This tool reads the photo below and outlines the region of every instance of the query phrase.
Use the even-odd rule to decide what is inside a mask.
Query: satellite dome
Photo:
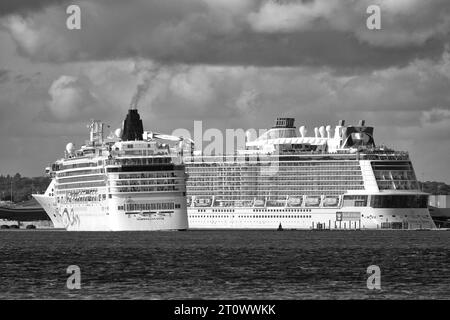
[[[122,133],[122,130],[123,129],[119,128],[115,130],[114,133],[117,138],[120,138]]]
[[[74,149],[74,144],[70,142],[70,144],[69,142],[66,146],[66,151],[70,154],[72,154]]]

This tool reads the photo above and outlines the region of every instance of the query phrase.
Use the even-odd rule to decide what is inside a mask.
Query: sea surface
[[[146,232],[121,232],[115,233],[48,231],[31,230],[27,231],[0,231],[0,299],[256,299],[450,299],[450,231],[224,231]],[[81,289],[69,290],[65,284],[69,276],[66,272],[69,265],[78,265],[81,272]],[[368,290],[367,285],[367,268],[372,265],[379,266],[381,273],[381,290]]]

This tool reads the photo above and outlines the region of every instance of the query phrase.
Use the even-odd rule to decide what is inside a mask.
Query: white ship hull
[[[139,211],[133,212],[111,209],[116,207],[122,202],[119,200],[93,202],[82,204],[71,204],[59,205],[54,202],[53,197],[40,195],[33,195],[48,214],[55,228],[60,228],[69,231],[159,231],[186,230],[188,227],[188,221],[186,215],[186,209],[182,204],[180,208],[170,210],[151,212]],[[150,200],[174,200],[174,198],[153,198]],[[180,205],[185,202],[183,197],[180,197]]]
[[[65,228],[62,221],[62,217],[59,213],[56,206],[53,203],[53,197],[46,195],[33,195],[33,196],[36,200],[42,207],[45,211],[51,220],[54,228],[61,229],[65,229]]]
[[[435,225],[429,214],[428,209],[380,209],[355,207],[298,209],[286,208],[266,208],[262,209],[248,208],[211,208],[188,208],[189,225],[191,229],[277,229],[280,225],[284,229],[304,229],[308,230],[315,229],[347,230],[374,229],[434,229]],[[351,213],[351,217],[346,217],[344,213]]]

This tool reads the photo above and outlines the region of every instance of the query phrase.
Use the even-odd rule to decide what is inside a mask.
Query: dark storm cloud
[[[143,48],[152,58],[167,63],[210,64],[260,66],[268,67],[273,66],[284,67],[301,65],[335,67],[343,70],[350,69],[377,69],[395,65],[403,66],[416,59],[425,58],[436,59],[441,57],[445,47],[443,42],[435,40],[429,41],[426,46],[412,46],[397,48],[382,48],[374,49],[371,45],[362,43],[353,36],[333,31],[323,32],[305,31],[295,35],[265,34],[253,34],[219,37],[211,39],[206,38],[197,40],[195,52],[189,47],[183,48],[174,55],[171,48],[153,48],[149,47]],[[132,52],[123,52],[124,57]]]
[[[447,0],[433,0],[424,5],[416,0],[398,2],[361,0],[357,2],[350,0],[283,1],[233,0],[150,1],[136,0],[131,2],[113,1],[78,1],[81,7],[82,29],[77,31],[65,29],[65,7],[52,7],[44,13],[37,13],[29,19],[9,18],[3,23],[17,44],[18,52],[32,60],[59,63],[73,61],[106,60],[137,57],[155,60],[167,64],[251,65],[256,66],[293,66],[302,65],[330,67],[343,70],[376,69],[391,66],[403,66],[418,58],[436,59],[441,56],[449,41],[450,15],[450,5]],[[383,30],[373,31],[366,29],[366,7],[377,2],[382,6]]]
[[[37,11],[49,6],[54,5],[59,5],[70,2],[70,0],[0,0],[0,17],[7,15],[13,14],[26,15]]]

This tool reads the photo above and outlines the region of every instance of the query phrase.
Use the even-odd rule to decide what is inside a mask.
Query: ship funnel
[[[319,131],[321,138],[325,138],[325,127],[323,126],[322,125],[319,129]]]
[[[345,124],[345,120],[339,120],[338,125],[339,126],[344,126]]]
[[[365,126],[365,120],[359,120],[359,124],[358,125],[362,127]]]
[[[318,138],[319,136],[319,130],[316,126],[314,129],[315,137]]]
[[[122,130],[121,128],[117,128],[114,132],[114,135],[117,137],[115,138],[120,138],[122,134]]]
[[[69,142],[66,146],[66,151],[70,156],[73,153],[74,149],[74,144],[70,142],[70,144]]]
[[[122,138],[123,141],[143,140],[143,126],[142,121],[138,112],[136,109],[129,109],[127,116],[123,123]]]
[[[299,129],[299,131],[301,135],[301,137],[305,137],[307,132],[307,128],[306,130],[305,126],[301,126]]]

